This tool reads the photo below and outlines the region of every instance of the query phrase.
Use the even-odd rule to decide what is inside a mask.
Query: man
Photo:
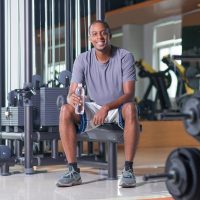
[[[61,107],[59,127],[61,140],[67,159],[69,167],[69,171],[62,177],[58,180],[57,185],[61,187],[77,185],[82,183],[79,167],[77,167],[76,152],[76,134],[96,127],[105,123],[117,122],[120,127],[124,129],[125,166],[119,184],[123,187],[133,187],[137,185],[133,171],[133,161],[135,154],[139,136],[138,137],[139,129],[136,107],[133,101],[135,86],[135,72],[133,55],[129,52],[127,50],[115,47],[110,44],[111,32],[108,23],[98,20],[89,25],[89,38],[94,47],[90,50],[79,55],[74,62],[72,77],[67,99],[68,103]],[[79,98],[75,93],[78,83],[85,83],[86,85],[89,96],[92,102],[85,102],[85,113],[82,115],[75,114],[75,106],[82,103]]]

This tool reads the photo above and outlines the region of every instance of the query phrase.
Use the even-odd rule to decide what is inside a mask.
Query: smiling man
[[[80,54],[76,59],[74,63],[71,82],[67,100],[68,104],[62,106],[60,114],[59,130],[62,143],[67,158],[69,169],[58,181],[56,185],[61,187],[77,185],[82,183],[80,174],[80,170],[77,166],[76,153],[76,137],[79,133],[90,130],[105,123],[117,123],[124,131],[124,141],[125,163],[121,178],[119,183],[121,187],[132,187],[136,186],[136,180],[133,171],[133,162],[139,138],[139,126],[136,107],[133,101],[134,97],[136,74],[135,75],[134,59],[133,55],[126,50],[111,45],[110,40],[112,36],[109,26],[106,22],[98,20],[92,23],[89,28],[89,38],[93,46],[91,50]],[[79,97],[74,93],[79,83],[85,83],[90,101],[85,103],[85,111],[83,115],[79,115],[75,114],[75,106],[82,103]]]

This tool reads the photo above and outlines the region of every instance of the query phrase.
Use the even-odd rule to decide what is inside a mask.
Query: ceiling
[[[200,9],[196,4],[200,4],[200,0],[147,0],[147,1],[140,3],[132,5],[127,6],[107,12],[106,13],[106,20],[110,25],[112,29],[120,27],[124,24],[144,24],[148,23],[164,18],[177,15],[183,15],[189,12]]]

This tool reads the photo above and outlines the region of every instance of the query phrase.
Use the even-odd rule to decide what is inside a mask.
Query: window
[[[178,45],[173,46],[169,44],[168,46],[165,46],[158,48],[158,52],[159,56],[158,55],[159,61],[159,70],[163,71],[167,69],[169,67],[164,63],[162,62],[162,58],[167,55],[181,55],[182,53],[182,45],[180,44],[176,44]],[[168,93],[170,98],[175,98],[176,96],[177,85],[178,83],[177,77],[173,71],[170,71],[170,72],[172,79],[172,83],[170,87],[168,89]]]
[[[178,20],[176,21],[172,21],[155,26],[154,33],[154,64],[157,66],[157,70],[160,71],[166,70],[168,67],[165,63],[162,62],[162,58],[165,56],[170,55],[181,55],[182,53],[182,46],[181,41],[182,43],[181,34],[181,22],[182,21]],[[168,89],[168,93],[170,98],[175,98],[176,94],[177,87],[178,81],[176,76],[174,72],[170,71],[171,76],[172,80],[171,86]]]

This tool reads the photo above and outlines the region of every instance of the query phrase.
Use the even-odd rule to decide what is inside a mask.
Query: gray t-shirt
[[[76,59],[74,63],[71,82],[81,83],[85,82],[87,87],[87,91],[89,96],[91,100],[95,101],[99,105],[103,105],[111,102],[123,95],[123,89],[122,84],[127,81],[134,80],[136,79],[136,75],[135,71],[134,62],[135,62],[132,53],[128,52],[127,50],[112,46],[112,55],[108,62],[104,64],[100,63],[97,59],[95,53],[95,49],[93,48],[86,52],[80,54]]]

